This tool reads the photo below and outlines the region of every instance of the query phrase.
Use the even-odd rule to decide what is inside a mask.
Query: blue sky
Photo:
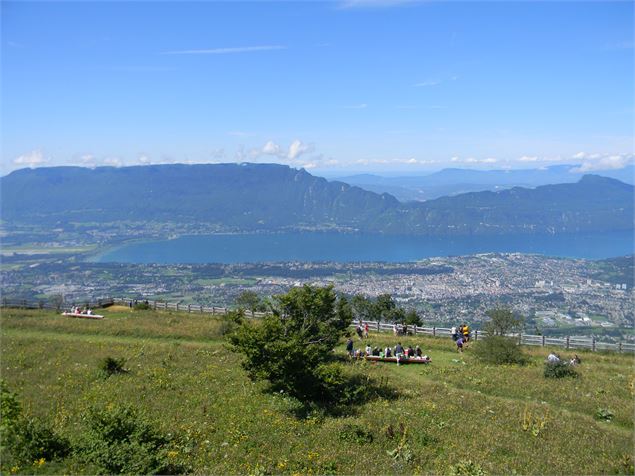
[[[633,2],[405,2],[364,0],[348,2],[229,3],[223,2],[2,2],[2,173],[26,166],[77,165],[130,165],[179,162],[279,162],[331,175],[365,171],[412,174],[449,167],[492,168],[533,168],[559,163],[580,163],[583,170],[617,168],[633,161],[634,68],[633,64]]]

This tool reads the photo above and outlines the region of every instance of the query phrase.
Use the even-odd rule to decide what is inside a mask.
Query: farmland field
[[[403,344],[419,345],[434,361],[429,365],[396,366],[392,364],[344,363],[353,372],[361,373],[397,392],[397,397],[377,397],[339,416],[316,412],[298,416],[298,403],[283,394],[269,394],[263,384],[250,382],[240,365],[241,357],[229,351],[222,338],[224,323],[216,317],[173,312],[135,311],[122,308],[103,311],[107,318],[100,321],[63,318],[51,312],[3,309],[1,318],[2,376],[11,392],[16,392],[24,413],[43,419],[73,443],[85,433],[86,413],[92,408],[135,407],[163,433],[175,435],[169,456],[189,471],[200,474],[513,474],[632,474],[634,373],[632,356],[612,353],[582,353],[578,379],[544,379],[542,370],[547,349],[525,349],[532,361],[526,366],[491,366],[476,362],[469,348],[460,356],[449,339],[426,337],[403,337]],[[2,473],[94,473],[95,469],[72,454],[62,461],[35,461],[29,465],[15,463],[3,448]],[[105,357],[124,358],[128,372],[104,378],[98,370]],[[396,345],[393,336],[370,334],[371,345]],[[343,345],[335,351],[344,355]]]

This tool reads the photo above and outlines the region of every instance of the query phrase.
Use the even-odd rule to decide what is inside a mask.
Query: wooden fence
[[[508,336],[518,339],[519,344],[534,346],[548,346],[559,347],[571,350],[576,349],[582,349],[598,351],[635,352],[635,343],[622,341],[615,343],[598,341],[595,337],[554,337],[517,333]],[[143,300],[135,300],[124,298],[105,298],[89,302],[81,301],[73,304],[95,308],[104,307],[114,304],[132,307],[136,304],[147,303],[150,308],[156,310],[170,310],[191,313],[201,313],[215,315],[224,315],[229,309],[224,307],[206,306],[191,304],[168,303],[163,301]],[[70,304],[66,303],[60,306],[50,301],[44,301],[9,299],[3,298],[0,302],[3,307],[38,309],[70,309]],[[406,327],[408,333],[414,335],[419,334],[451,338],[451,329],[443,327],[410,326]],[[368,324],[370,330],[378,332],[394,332],[393,324],[373,321],[362,321],[362,325]],[[484,331],[474,330],[471,335],[474,341],[487,335]],[[264,316],[268,313],[246,311],[247,317],[256,318]],[[360,322],[352,324],[354,328]]]

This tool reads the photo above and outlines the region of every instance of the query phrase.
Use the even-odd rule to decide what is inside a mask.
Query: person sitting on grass
[[[372,355],[375,356],[380,356],[380,349],[378,347],[374,347],[373,350]]]
[[[389,358],[392,357],[392,349],[390,347],[386,347],[384,351],[384,356],[385,358]]]
[[[368,344],[365,349],[365,355],[368,356],[372,355],[372,348],[370,344]]]
[[[560,362],[561,359],[560,358],[556,353],[552,352],[548,355],[547,360],[547,362],[552,364]]]
[[[421,358],[422,356],[422,351],[420,347],[420,346],[417,345],[415,349],[415,355],[417,358]]]
[[[410,344],[407,350],[407,353],[408,357],[414,357],[415,355],[415,351]]]
[[[581,360],[576,353],[575,355],[574,353],[574,357],[571,358],[569,364],[573,366],[574,365],[579,365],[581,362]]]

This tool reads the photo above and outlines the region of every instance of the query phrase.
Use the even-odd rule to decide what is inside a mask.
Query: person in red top
[[[368,323],[365,323],[364,326],[364,337],[367,338],[368,338],[369,334],[369,328]]]

